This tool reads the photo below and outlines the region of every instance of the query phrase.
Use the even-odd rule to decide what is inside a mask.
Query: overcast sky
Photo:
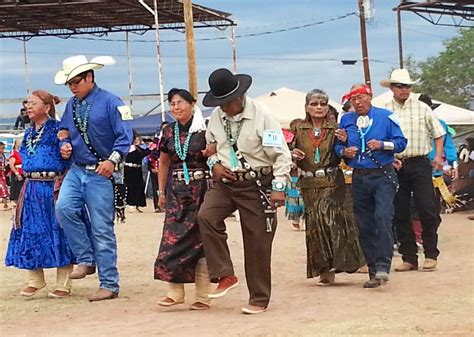
[[[253,78],[253,84],[248,94],[255,97],[281,87],[287,87],[305,92],[315,88],[325,89],[331,98],[338,101],[353,83],[364,81],[361,58],[359,19],[356,15],[318,25],[313,23],[323,21],[357,11],[357,0],[260,0],[195,0],[194,3],[232,13],[237,26],[236,35],[244,35],[288,29],[288,31],[250,37],[240,37],[237,41],[238,72],[250,74]],[[35,89],[42,88],[61,96],[71,95],[66,87],[53,85],[55,72],[60,69],[64,58],[82,53],[90,57],[101,55],[114,55],[118,64],[96,71],[97,82],[100,86],[121,96],[128,95],[126,47],[124,40],[126,33],[115,33],[106,37],[117,41],[108,42],[92,36],[95,40],[48,38],[34,38],[27,43],[29,54],[30,88]],[[367,26],[367,34],[372,82],[376,95],[384,91],[378,84],[379,80],[388,76],[391,68],[398,66],[398,53],[396,15],[392,10],[399,2],[395,0],[373,0],[373,17]],[[443,48],[442,42],[457,34],[457,28],[434,26],[412,13],[404,12],[402,18],[403,26],[404,54],[411,54],[419,61],[438,54]],[[204,38],[230,37],[230,30],[224,31],[209,28],[195,30],[199,91],[208,90],[207,79],[212,70],[221,67],[232,68],[232,48],[229,40],[198,41]],[[154,31],[143,35],[131,34],[131,45],[134,94],[146,94],[159,92]],[[0,39],[0,98],[21,98],[25,96],[25,73],[22,42],[14,39]],[[165,92],[172,87],[187,87],[187,59],[183,33],[172,31],[161,31],[161,50],[163,59]],[[0,109],[0,117],[15,116],[19,109],[18,105],[2,105]],[[156,102],[145,101],[135,105],[135,113],[142,113],[154,106]],[[360,60],[353,66],[341,65],[342,58]],[[289,29],[306,24],[310,27],[300,29]]]

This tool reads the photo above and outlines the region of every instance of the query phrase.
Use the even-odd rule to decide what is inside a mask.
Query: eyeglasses
[[[405,88],[409,89],[413,86],[409,84],[395,83],[397,84],[392,84],[392,86],[398,89],[402,89]]]
[[[65,84],[69,86],[77,85],[83,80],[85,80],[86,76],[81,76],[78,78],[74,79],[74,78],[70,80]]]
[[[320,107],[325,107],[329,104],[325,102],[312,102],[308,104],[312,107],[313,107],[322,106]]]
[[[35,106],[39,104],[40,104],[40,102],[32,101],[27,101],[25,104],[25,106]]]

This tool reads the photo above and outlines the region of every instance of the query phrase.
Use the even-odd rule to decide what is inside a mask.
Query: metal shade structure
[[[400,68],[403,68],[403,49],[402,36],[401,13],[402,11],[411,12],[419,16],[425,20],[435,25],[474,28],[474,0],[435,0],[415,1],[401,0],[399,5],[392,9],[397,12],[398,37],[399,53],[399,60]]]
[[[153,7],[154,0],[3,0],[0,4],[0,38],[30,39],[39,36],[55,36],[63,38],[67,38],[73,35],[84,34],[90,34],[101,36],[114,32],[127,32],[144,33],[155,28],[155,23],[154,19],[142,4]],[[158,13],[160,20],[159,29],[184,29],[184,13],[182,0],[160,0],[157,4]],[[194,28],[207,27],[223,28],[236,25],[230,18],[231,14],[224,12],[193,4]]]
[[[127,45],[129,88],[129,96],[132,97],[132,78],[128,32],[141,34],[154,29],[156,36],[157,60],[159,77],[160,97],[163,121],[165,118],[163,94],[162,66],[160,48],[159,30],[168,29],[186,32],[186,42],[188,53],[188,68],[193,69],[189,71],[189,81],[193,83],[196,88],[189,88],[197,93],[197,83],[195,69],[194,40],[192,29],[197,28],[213,28],[224,29],[231,26],[235,65],[235,35],[233,29],[235,22],[230,18],[231,14],[195,4],[190,0],[39,0],[2,0],[0,4],[0,38],[12,38],[22,40],[24,47],[26,90],[29,95],[28,65],[26,41],[34,37],[53,36],[63,38],[68,38],[74,35],[89,34],[101,37],[110,33],[125,32]]]
[[[406,11],[414,13],[429,22],[436,25],[463,27],[473,27],[474,23],[474,0],[448,0],[412,1],[402,0],[399,6],[393,9],[396,11]]]

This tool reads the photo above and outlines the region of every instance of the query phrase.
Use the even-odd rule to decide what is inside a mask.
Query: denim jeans
[[[390,178],[388,178],[382,171],[365,174],[354,172],[352,186],[354,212],[359,229],[359,235],[360,243],[366,259],[371,277],[375,276],[376,272],[390,272],[393,250],[392,219],[394,215],[394,208],[393,201],[396,191],[396,187],[397,177],[393,167],[386,170]]]
[[[115,292],[119,292],[119,277],[117,267],[117,248],[114,230],[114,195],[112,183],[109,179],[94,172],[73,164],[63,181],[56,206],[56,212],[58,220],[63,227],[72,250],[76,257],[78,264],[93,266],[96,261],[100,282],[100,287]],[[86,207],[90,221],[84,221],[84,207]]]

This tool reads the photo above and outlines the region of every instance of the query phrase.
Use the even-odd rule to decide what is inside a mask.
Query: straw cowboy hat
[[[209,107],[213,107],[222,105],[242,96],[249,88],[252,82],[252,77],[245,74],[232,74],[228,69],[220,68],[211,73],[209,80],[210,91],[206,93],[205,97],[203,99],[203,105]]]
[[[410,85],[415,84],[420,80],[412,81],[408,72],[406,69],[395,69],[391,74],[390,79],[386,79],[379,82],[382,87],[390,87],[391,84],[403,84]]]
[[[59,85],[61,84],[65,84],[71,79],[80,74],[89,70],[99,69],[106,65],[114,64],[115,60],[109,56],[99,56],[94,58],[89,62],[85,55],[79,55],[70,57],[63,60],[63,68],[56,73],[54,82]]]

